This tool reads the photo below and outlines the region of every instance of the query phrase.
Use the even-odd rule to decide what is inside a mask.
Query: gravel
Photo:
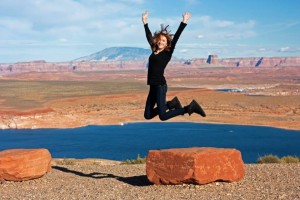
[[[51,171],[41,178],[22,182],[14,182],[8,181],[0,183],[0,199],[60,199],[159,199],[170,199],[174,200],[179,199],[245,199],[300,199],[300,164],[245,164],[246,173],[243,181],[229,183],[227,182],[215,182],[204,185],[154,185],[148,182],[145,171],[145,164],[133,165],[107,164],[92,163],[90,162],[85,164],[54,164]]]

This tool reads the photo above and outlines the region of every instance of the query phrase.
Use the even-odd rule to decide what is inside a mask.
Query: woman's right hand
[[[148,11],[144,11],[146,12],[142,14],[142,18],[143,24],[147,24],[148,22]]]

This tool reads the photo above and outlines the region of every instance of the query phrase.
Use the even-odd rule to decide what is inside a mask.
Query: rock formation
[[[238,58],[229,58],[219,59],[217,55],[209,55],[207,61],[205,62],[211,65],[216,65],[226,67],[296,67],[294,66],[299,67],[300,65],[300,57],[258,57]],[[200,66],[204,64],[204,60],[200,58],[198,58],[190,60],[190,64],[196,66]]]
[[[146,69],[147,61],[134,60],[130,61],[81,61],[59,62],[52,63],[41,60],[41,61],[24,62],[12,63],[0,64],[0,76],[12,74],[34,72],[81,72],[98,71],[121,70],[129,70]],[[229,58],[221,59],[216,55],[209,55],[208,59],[203,58],[199,58],[183,61],[173,60],[170,62],[168,67],[182,67],[185,65],[189,65],[193,67],[210,67],[214,66],[223,67],[288,67],[300,67],[300,57],[261,57],[239,58]]]
[[[47,149],[11,149],[9,150],[5,150],[0,152],[0,181],[21,181],[33,179],[38,178],[42,176],[51,170],[51,155]]]
[[[183,148],[179,149],[151,150],[148,154],[146,162],[146,171],[149,181],[155,184],[205,184],[216,181],[227,181],[229,182],[241,180],[244,176],[244,163],[243,163],[240,151],[234,149],[212,148]]]
[[[212,64],[218,64],[218,56],[216,55],[209,55],[207,61],[207,63]]]
[[[32,62],[21,62],[10,64],[0,64],[0,75],[18,74],[22,73],[37,72],[79,72],[100,71],[119,70],[142,69],[146,69],[146,61],[90,61],[68,62],[61,62],[51,63],[43,61],[34,61]]]

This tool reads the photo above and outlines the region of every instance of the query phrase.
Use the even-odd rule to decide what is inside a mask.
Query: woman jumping
[[[160,120],[164,121],[169,119],[180,115],[196,113],[204,117],[206,116],[205,112],[195,100],[194,100],[188,105],[183,108],[177,97],[175,97],[170,101],[166,102],[167,84],[164,75],[164,71],[171,58],[178,40],[187,23],[191,16],[191,14],[187,12],[182,15],[183,19],[179,27],[174,36],[167,30],[168,26],[165,27],[161,26],[161,31],[155,32],[153,36],[148,26],[148,11],[142,14],[142,19],[144,26],[147,40],[150,45],[153,53],[149,56],[148,67],[147,84],[150,88],[146,103],[144,115],[145,119],[151,119],[158,115]]]

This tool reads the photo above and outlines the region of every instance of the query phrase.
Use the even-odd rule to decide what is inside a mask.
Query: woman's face
[[[167,39],[164,35],[160,35],[159,41],[157,43],[158,50],[162,50],[166,48],[167,44]]]

